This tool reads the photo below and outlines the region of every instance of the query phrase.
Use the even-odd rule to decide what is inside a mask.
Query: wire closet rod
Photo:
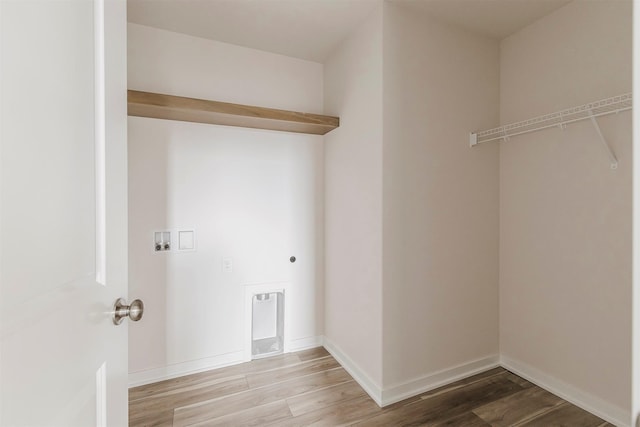
[[[524,134],[553,127],[557,127],[564,128],[567,124],[590,119],[596,124],[595,117],[621,112],[632,108],[632,93],[624,94],[578,106],[526,120],[509,124],[488,130],[470,133],[470,147],[481,143],[499,140],[506,140],[510,137]]]

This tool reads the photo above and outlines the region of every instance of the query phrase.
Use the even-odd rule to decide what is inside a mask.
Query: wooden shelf
[[[212,124],[272,130],[323,135],[339,126],[339,118],[335,117],[282,110],[191,98],[154,93],[128,90],[128,115],[134,116]]]

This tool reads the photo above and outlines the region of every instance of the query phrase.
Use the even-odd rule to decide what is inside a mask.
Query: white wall
[[[470,149],[467,132],[496,125],[498,118],[499,56],[498,42],[438,22],[421,12],[396,3],[386,3],[384,19],[384,219],[383,353],[384,385],[391,401],[431,386],[436,382],[497,363],[498,338],[498,147],[490,144]]]
[[[312,113],[323,113],[323,93],[322,89],[323,69],[321,64],[205,39],[194,37],[130,23],[128,27],[130,71],[129,84],[131,89],[244,104]]]
[[[130,298],[142,298],[147,306],[142,322],[130,325],[130,371],[133,384],[241,361],[248,342],[244,341],[246,323],[244,293],[246,284],[290,282],[287,304],[291,307],[288,336],[293,348],[315,345],[323,332],[323,137],[131,117],[129,121]],[[137,25],[129,24],[129,88],[309,112],[322,112],[322,65]],[[157,230],[196,229],[196,252],[154,253],[152,246],[152,231]],[[222,257],[233,258],[233,273],[222,272]],[[288,262],[291,255],[298,257],[295,264]]]
[[[325,257],[326,269],[325,300],[325,344],[352,372],[376,399],[382,386],[382,143],[382,3],[371,15],[336,51],[325,64],[325,113],[341,117],[341,127],[325,135]]]
[[[592,125],[588,121],[568,126],[566,130],[552,129],[514,138],[500,146],[500,344],[503,362],[580,402],[585,406],[619,424],[627,424],[630,406],[631,348],[631,113],[623,113],[597,119],[619,160],[618,170],[610,170],[607,156]],[[505,124],[631,91],[631,1],[574,1],[501,42],[501,123]]]
[[[508,143],[468,147],[469,132],[630,91],[630,3],[576,1],[499,43],[438,22],[401,4],[380,2],[377,10],[344,41],[324,65],[316,64],[130,24],[130,88],[341,116],[341,126],[323,138],[144,119],[130,119],[131,169],[131,297],[142,296],[150,300],[146,324],[132,325],[132,371],[150,369],[154,373],[196,363],[234,358],[241,349],[239,285],[252,281],[289,280],[307,284],[298,297],[315,310],[296,324],[295,337],[304,340],[325,332],[325,344],[379,403],[387,403],[494,364],[500,361],[614,422],[628,419],[630,380],[630,244],[630,113],[599,119],[621,163],[613,172],[588,122],[511,139]],[[146,249],[151,229],[166,225],[200,228],[197,253],[163,257]],[[284,234],[300,236],[295,254],[309,264],[281,265],[280,254],[288,256],[286,238],[271,247],[274,236],[256,222],[261,217],[282,231],[287,223],[294,224]],[[261,208],[261,215],[239,226],[229,206],[242,206],[242,213]],[[220,257],[232,255],[237,271],[231,278],[219,272]],[[183,307],[199,307],[194,319],[180,319]],[[216,295],[226,298],[211,305],[202,302]]]

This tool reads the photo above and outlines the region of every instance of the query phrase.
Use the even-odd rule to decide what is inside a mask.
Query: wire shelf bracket
[[[611,147],[603,135],[595,116],[591,114],[590,118],[595,129],[609,157],[610,161],[610,165],[611,169],[617,169],[618,165],[618,161]]]
[[[618,161],[612,149],[603,135],[596,118],[602,116],[632,109],[632,93],[624,94],[537,117],[523,121],[513,123],[487,130],[470,133],[470,147],[486,142],[501,140],[508,141],[510,137],[533,132],[554,127],[565,129],[567,124],[590,119],[607,153],[611,164],[611,169],[617,169]]]

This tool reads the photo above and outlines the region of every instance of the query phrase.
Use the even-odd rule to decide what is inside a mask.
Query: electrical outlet
[[[228,273],[232,273],[233,271],[233,261],[231,257],[224,257],[222,261],[222,268],[223,272]]]

